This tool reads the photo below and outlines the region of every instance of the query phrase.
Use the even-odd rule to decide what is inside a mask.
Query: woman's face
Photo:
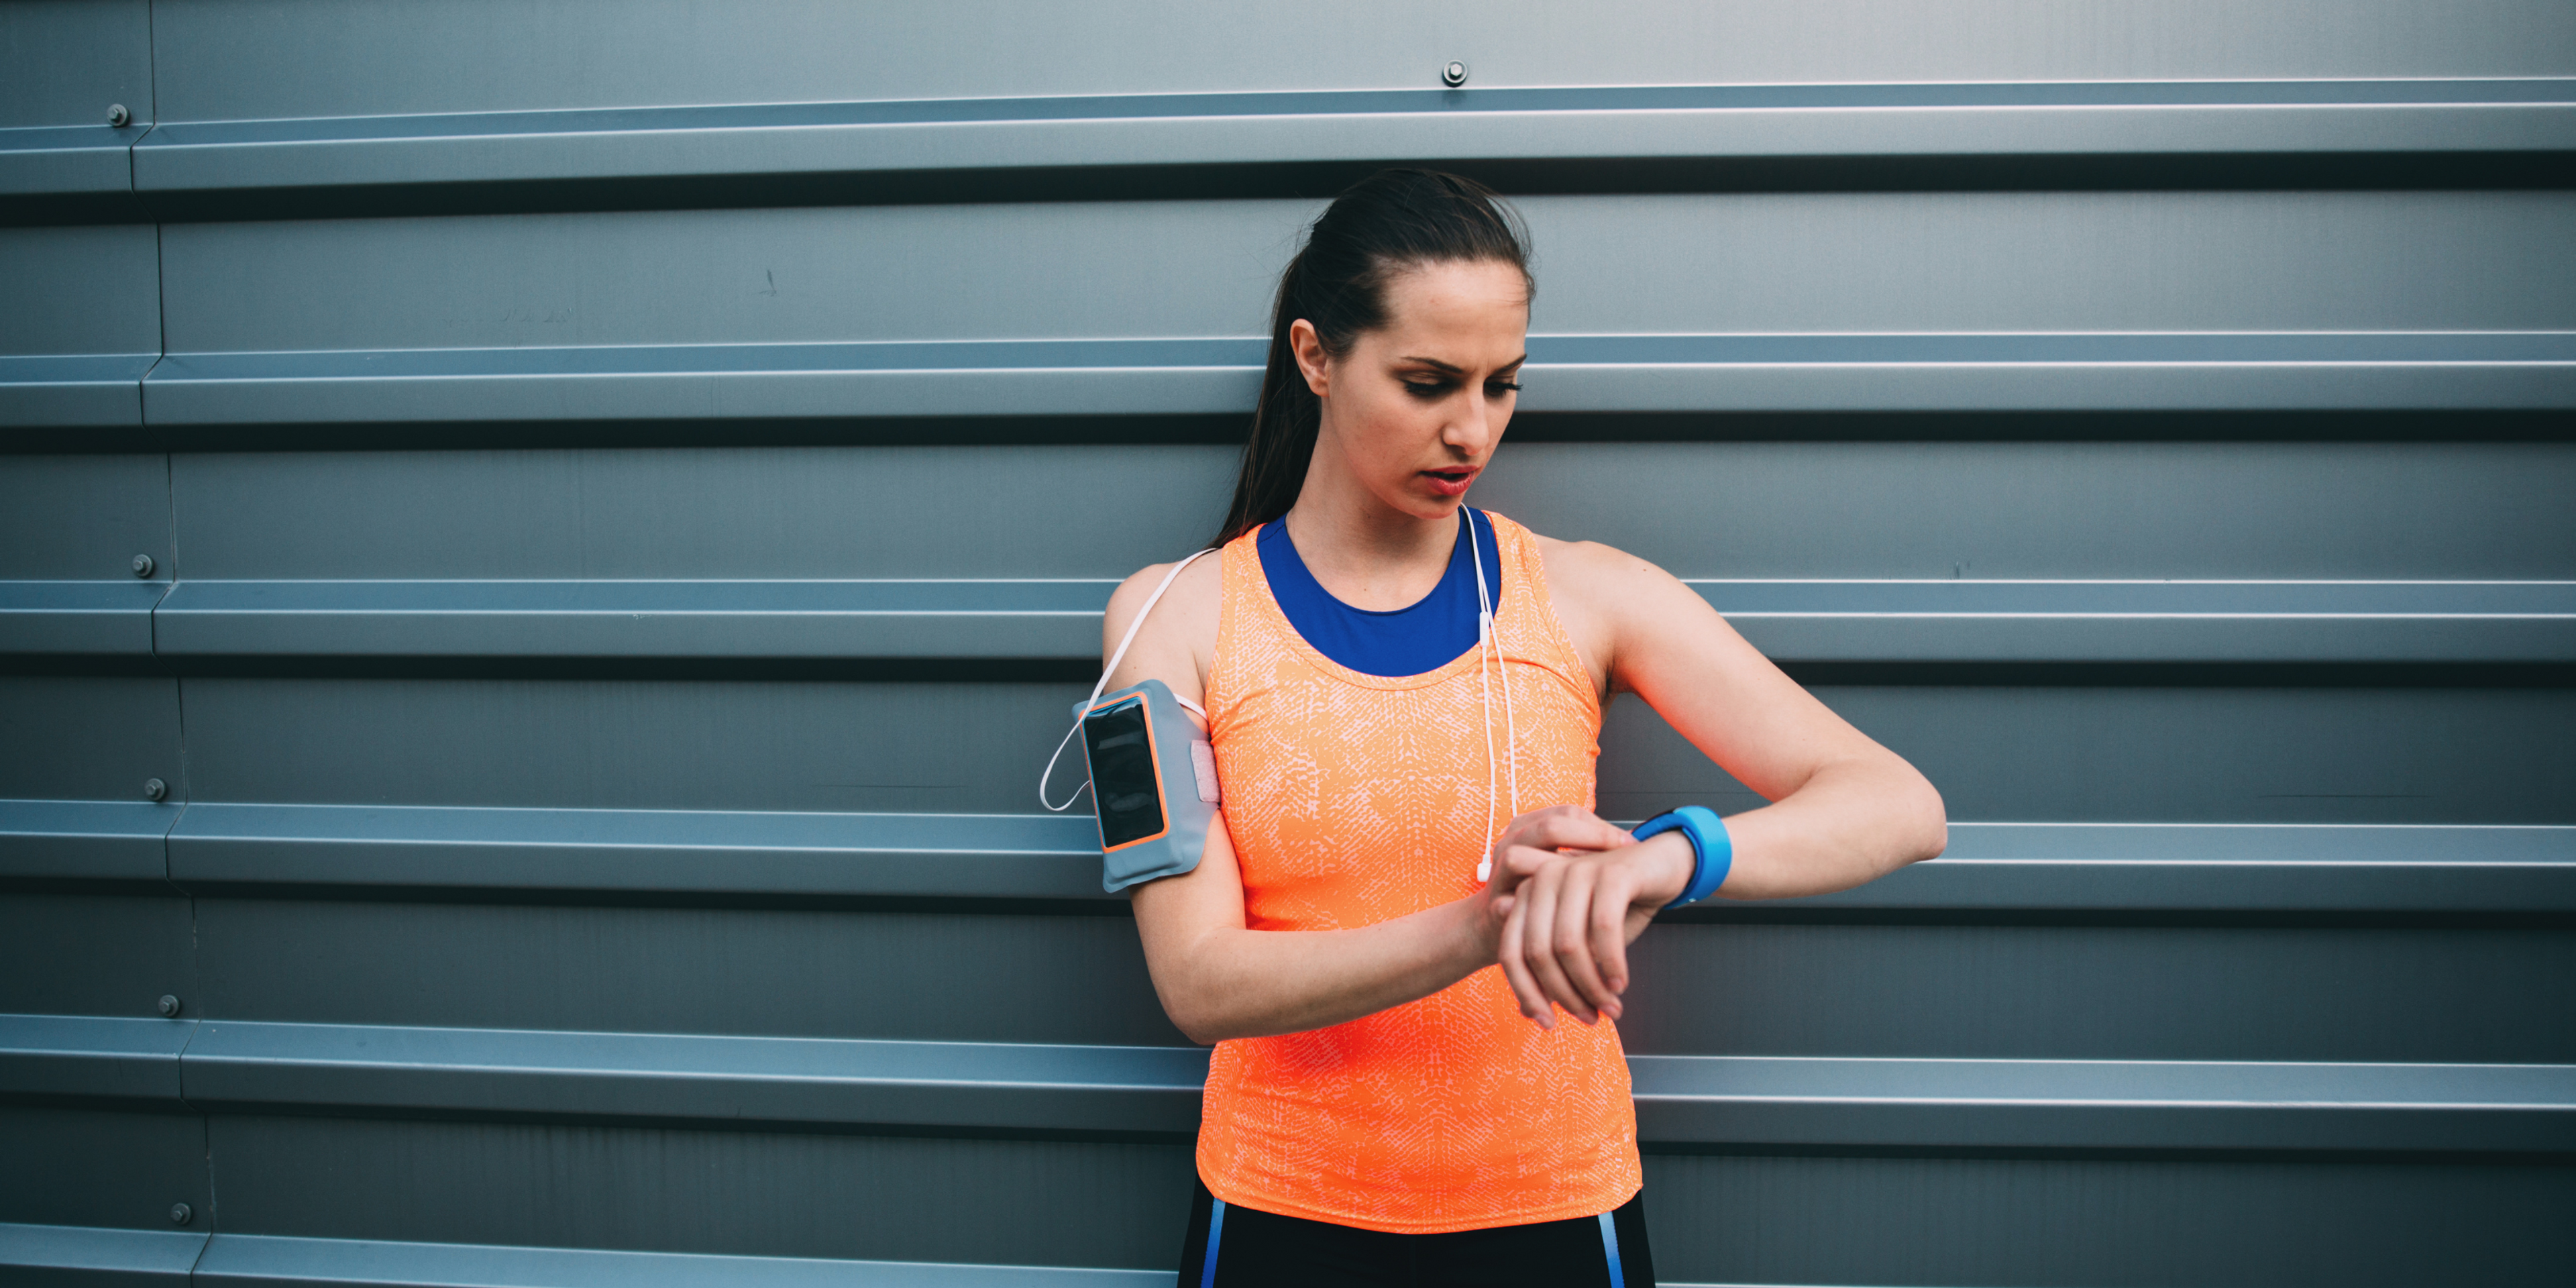
[[[1327,354],[1309,323],[1295,322],[1291,340],[1310,386],[1323,401],[1317,463],[1336,457],[1360,487],[1393,510],[1424,519],[1450,517],[1491,456],[1515,407],[1528,315],[1527,289],[1520,268],[1498,261],[1432,263],[1402,272],[1386,283],[1387,325],[1359,336],[1339,359]]]

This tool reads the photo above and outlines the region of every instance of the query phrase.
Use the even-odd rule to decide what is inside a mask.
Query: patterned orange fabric
[[[1447,1232],[1595,1215],[1618,1207],[1642,1185],[1627,1064],[1611,1023],[1588,1027],[1564,1017],[1548,1032],[1522,1018],[1498,967],[1488,967],[1429,997],[1323,1030],[1218,1043],[1204,1095],[1197,1168],[1215,1197],[1256,1210],[1390,1233]],[[1263,572],[1252,532],[1222,550],[1223,602],[1207,706],[1250,928],[1272,932],[1362,927],[1474,894],[1479,857],[1512,812],[1508,798],[1489,807],[1486,717],[1476,652],[1410,678],[1369,677],[1334,663],[1300,638],[1278,606]],[[1506,748],[1502,684],[1510,684],[1520,811],[1593,801],[1600,709],[1587,672],[1552,611],[1536,539],[1502,516],[1492,516],[1501,559],[1500,676],[1487,653],[1482,674],[1494,685],[1493,746]]]

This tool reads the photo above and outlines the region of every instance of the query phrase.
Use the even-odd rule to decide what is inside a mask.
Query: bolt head
[[[190,1205],[185,1203],[177,1203],[172,1206],[169,1212],[170,1219],[176,1225],[186,1225],[190,1223],[193,1217],[193,1211]]]
[[[148,800],[159,801],[165,798],[168,792],[168,788],[165,781],[156,777],[147,779],[143,787],[143,793]]]
[[[182,1011],[182,1002],[174,995],[164,995],[158,999],[158,1010],[164,1017],[175,1017]]]
[[[148,554],[137,554],[132,560],[130,565],[133,572],[137,577],[147,578],[151,576],[156,567],[156,561]]]
[[[123,127],[131,122],[131,114],[128,108],[121,103],[110,105],[107,111],[107,123],[112,127]]]
[[[1442,83],[1450,87],[1462,86],[1468,78],[1468,66],[1462,61],[1452,60],[1444,65],[1441,72]]]

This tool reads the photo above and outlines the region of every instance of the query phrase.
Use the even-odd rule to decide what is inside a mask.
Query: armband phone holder
[[[1113,893],[1144,881],[1189,872],[1200,862],[1220,795],[1211,743],[1171,691],[1161,680],[1150,679],[1074,706],[1093,793],[1104,860],[1103,889]]]

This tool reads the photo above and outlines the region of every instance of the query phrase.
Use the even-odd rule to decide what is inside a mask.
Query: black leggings
[[[1202,1182],[1196,1185],[1176,1288],[1375,1288],[1491,1288],[1608,1285],[1612,1288],[1655,1288],[1640,1193],[1607,1215],[1449,1233],[1399,1234],[1363,1230],[1217,1203]]]

